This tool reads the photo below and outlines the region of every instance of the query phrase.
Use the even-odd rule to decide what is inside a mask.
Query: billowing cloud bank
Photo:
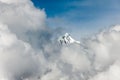
[[[85,39],[81,44],[83,46],[76,45],[64,46],[62,47],[57,44],[54,40],[54,36],[52,30],[47,27],[46,27],[45,23],[46,17],[44,10],[41,10],[34,7],[31,1],[27,0],[0,0],[0,80],[120,80],[120,45],[119,40],[120,42],[120,25],[117,25],[110,28],[106,30],[104,30],[94,36],[90,37],[89,39]]]

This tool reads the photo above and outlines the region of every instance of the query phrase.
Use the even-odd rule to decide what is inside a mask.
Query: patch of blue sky
[[[32,0],[35,6],[39,8],[44,8],[47,15],[47,22],[48,26],[52,27],[53,28],[61,27],[66,28],[66,31],[70,31],[71,33],[76,34],[77,31],[77,34],[89,34],[97,31],[103,28],[111,25],[120,24],[120,0]]]

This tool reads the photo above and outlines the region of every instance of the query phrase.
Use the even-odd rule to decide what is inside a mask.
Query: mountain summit
[[[61,44],[74,44],[72,43],[80,44],[80,41],[78,41],[72,38],[70,34],[69,33],[65,33],[65,34],[61,36],[58,38],[58,42]]]

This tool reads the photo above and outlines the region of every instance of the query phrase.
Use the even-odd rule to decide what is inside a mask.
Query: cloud
[[[81,45],[75,45],[75,44],[63,46],[57,44],[56,40],[54,40],[57,34],[55,35],[54,36],[54,32],[58,32],[46,26],[46,15],[44,11],[45,10],[38,9],[34,7],[31,1],[27,0],[23,1],[17,0],[0,0],[0,54],[0,80],[81,80],[101,80],[99,79],[108,80],[119,80],[119,75],[120,63],[119,64],[120,56],[119,58],[120,49],[119,51],[120,43],[119,45],[120,37],[119,39],[120,33],[120,25],[116,25],[109,28],[103,30],[97,34],[94,35],[89,38],[83,39],[83,41],[81,41]]]
[[[6,1],[1,0],[0,3],[1,10],[0,11],[0,22],[5,24],[10,25],[7,27],[21,39],[25,41],[30,41],[27,33],[35,33],[34,31],[40,32],[40,30],[44,30],[46,27],[45,25],[46,15],[44,11],[45,10],[36,9],[33,5],[33,3],[29,0],[23,0],[25,1],[17,0],[4,0]],[[9,4],[10,3],[12,4]]]
[[[77,46],[73,46],[68,48],[65,47],[62,49],[61,56],[60,56],[62,60],[64,63],[68,63],[68,64],[72,65],[73,69],[72,71],[75,72],[73,71],[78,71],[78,70],[82,71],[83,70],[84,71],[88,69],[89,69],[90,65],[90,62],[87,56],[82,53],[85,53],[81,51],[83,50],[79,49],[79,46],[75,47]],[[80,54],[81,53],[83,54]],[[69,55],[69,56],[68,57],[68,55]]]
[[[1,59],[0,62],[0,79],[3,80],[21,80],[21,78],[24,78],[32,76],[37,74],[38,72],[39,74],[40,66],[39,56],[35,55],[35,52],[29,44],[18,39],[16,35],[11,32],[8,28],[7,25],[1,24],[0,25],[0,42],[1,40],[0,47],[1,47],[0,50],[0,56],[1,54],[0,59]]]
[[[30,0],[19,1],[21,0],[0,0],[1,2],[9,4],[13,3],[17,4],[15,3],[25,3]]]
[[[118,44],[117,44],[119,40],[119,34],[120,36],[119,32],[119,28],[120,26],[118,25],[115,26],[111,28],[107,31],[103,31],[97,35],[96,34],[97,38],[96,36],[94,40],[93,38],[90,42],[91,45],[90,46],[94,52],[96,56],[96,60],[95,61],[98,61],[98,62],[96,62],[97,64],[97,66],[102,64],[100,64],[101,63],[104,64],[104,66],[108,64],[106,63],[108,63],[114,60],[114,59],[116,55],[116,58],[118,54],[119,56],[118,52],[119,54],[119,50],[118,50],[120,45]],[[114,57],[112,57],[113,55]],[[97,47],[94,47],[95,46]],[[99,62],[100,61],[100,62],[99,64]]]
[[[119,61],[117,61],[112,65],[105,71],[97,74],[97,75],[90,79],[88,80],[114,80],[112,79],[119,80],[120,78],[119,76],[120,72],[120,67],[119,63],[120,65]]]
[[[46,16],[45,12],[42,10],[37,9],[33,6],[32,2],[31,2],[27,0],[27,2],[21,3],[19,2],[23,2],[19,0],[15,0],[11,1],[13,0],[8,0],[8,1],[4,3],[4,1],[2,1],[0,2],[1,4],[0,8],[1,6],[0,14],[1,12],[0,19],[1,17],[0,21],[6,24],[9,24],[9,27],[11,27],[13,31],[14,29],[16,30],[19,32],[20,32],[19,29],[21,29],[23,30],[20,30],[24,32],[26,29],[29,30],[35,30],[40,28],[41,29],[45,27],[44,24],[46,23],[44,23]],[[13,3],[14,4],[8,4],[6,3],[10,1],[11,2],[18,2],[17,4]],[[19,24],[19,27],[17,27],[18,29],[16,29],[16,23],[17,24]],[[24,30],[23,28],[24,26]]]

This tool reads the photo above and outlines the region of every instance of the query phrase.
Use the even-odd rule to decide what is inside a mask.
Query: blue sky
[[[47,15],[47,25],[50,27],[55,28],[60,27],[65,28],[65,31],[69,31],[68,32],[73,34],[74,35],[78,35],[82,36],[90,34],[97,32],[105,27],[108,27],[112,25],[119,24],[120,24],[120,0],[32,0],[34,4],[37,8],[43,9],[44,8]]]

